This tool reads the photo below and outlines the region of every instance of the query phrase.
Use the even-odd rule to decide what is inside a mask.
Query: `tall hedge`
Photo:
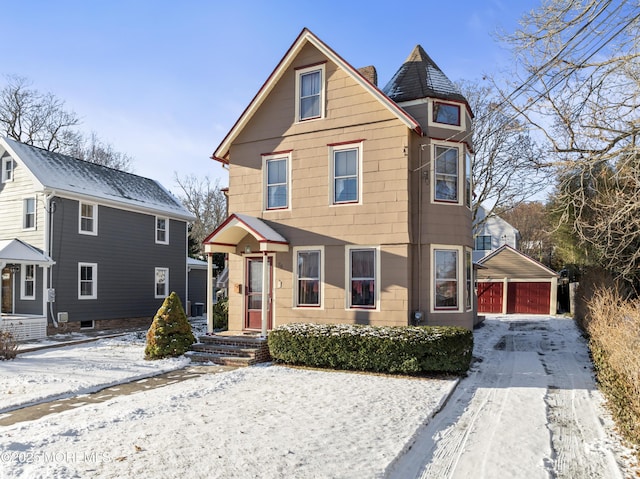
[[[473,343],[473,333],[463,328],[453,327],[382,327],[355,325],[329,325],[302,323],[279,326],[268,335],[268,343],[271,356],[277,361],[292,364],[340,369],[411,374],[431,372],[464,373],[469,367],[472,355]]]
[[[168,357],[175,357],[183,355],[195,341],[195,338],[179,297],[174,291],[164,301],[162,305],[158,310],[150,327],[146,335],[145,359],[160,359]]]

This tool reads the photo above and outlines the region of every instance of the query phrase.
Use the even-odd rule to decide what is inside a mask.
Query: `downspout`
[[[423,151],[426,145],[424,143],[420,145],[419,156],[419,188],[418,211],[418,307],[417,311],[422,314],[422,276],[423,272],[422,251],[423,242],[422,229],[422,218],[423,210],[422,205],[423,197],[422,193],[423,187],[422,185],[423,181]],[[416,323],[418,323],[421,318],[416,318]]]
[[[52,202],[52,199],[55,195],[55,191],[45,193],[45,210],[47,214],[45,217],[45,252],[48,257],[53,259],[52,256],[53,228],[53,219],[52,217],[55,210],[55,202]],[[53,326],[56,328],[59,326],[54,314],[53,305],[53,301],[48,301],[48,291],[43,291],[43,303],[48,302],[49,304],[49,312],[51,316]],[[48,286],[50,290],[53,290],[53,265],[49,265],[47,269],[48,277]],[[43,304],[45,313],[47,308]]]

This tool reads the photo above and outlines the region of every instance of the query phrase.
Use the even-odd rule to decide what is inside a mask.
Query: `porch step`
[[[217,335],[205,335],[198,338],[199,342],[192,345],[190,349],[186,354],[193,362],[205,363],[209,362],[222,365],[228,365],[240,367],[250,366],[258,363],[270,361],[270,357],[266,338],[258,337],[233,336]]]

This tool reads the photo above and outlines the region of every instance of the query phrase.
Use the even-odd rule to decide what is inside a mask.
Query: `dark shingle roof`
[[[428,55],[421,46],[417,45],[396,73],[384,88],[383,92],[397,103],[424,98],[435,98],[467,102],[459,90]]]
[[[4,143],[26,167],[43,187],[61,193],[70,193],[98,201],[116,202],[134,209],[150,210],[170,216],[188,220],[194,218],[174,196],[155,180],[81,160],[65,155],[24,144],[9,138],[2,138],[0,144]]]

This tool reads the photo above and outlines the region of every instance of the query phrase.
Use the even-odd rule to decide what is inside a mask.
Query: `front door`
[[[261,330],[262,326],[262,314],[263,270],[263,257],[246,257],[246,264],[245,306],[246,315],[245,320],[245,329]],[[272,258],[269,257],[267,262],[268,272],[268,284],[266,285],[268,296],[267,306],[268,312],[268,318],[267,329],[272,329],[272,311],[271,304],[272,290],[271,286],[272,270]]]
[[[2,279],[2,284],[1,301],[2,307],[1,312],[7,314],[13,313],[13,276],[12,272],[10,268],[4,268],[1,273]]]

